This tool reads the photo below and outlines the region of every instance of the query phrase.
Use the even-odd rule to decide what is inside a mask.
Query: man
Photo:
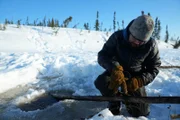
[[[100,91],[103,96],[116,96],[118,92],[118,87],[120,87],[123,92],[131,96],[146,96],[145,86],[152,82],[159,72],[158,68],[161,64],[158,47],[156,41],[151,38],[154,28],[154,22],[150,16],[146,15],[143,15],[138,17],[130,22],[126,29],[118,31],[112,34],[108,40],[104,45],[102,49],[98,54],[98,62],[106,71],[97,77],[95,84],[96,88]],[[149,104],[139,103],[131,103],[125,102],[126,107],[128,112],[134,117],[142,116],[146,116],[150,113]],[[119,108],[120,110],[120,102],[109,102],[108,107],[111,112],[115,115],[120,113]]]

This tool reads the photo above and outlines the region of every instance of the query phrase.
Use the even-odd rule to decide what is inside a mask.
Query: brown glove
[[[118,88],[122,85],[123,92],[126,94],[127,93],[127,89],[126,82],[124,82],[128,79],[126,78],[125,77],[123,73],[123,67],[119,65],[117,66],[113,69],[110,77],[111,79],[110,83],[108,87],[109,89],[114,90],[112,91],[116,94],[118,92]]]
[[[141,78],[139,77],[134,77],[132,78],[126,82],[127,86],[127,90],[130,92],[134,92],[135,91],[141,87],[143,86],[143,82]]]

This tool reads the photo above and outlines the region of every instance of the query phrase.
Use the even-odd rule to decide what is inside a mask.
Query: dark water
[[[25,88],[18,87],[8,91],[6,93],[0,94],[0,120],[83,120],[80,118],[87,118],[92,115],[96,114],[106,107],[107,106],[107,102],[82,101],[68,100],[66,100],[60,101],[54,98],[50,95],[46,93],[40,96],[39,96],[30,102],[28,103],[23,103],[16,105],[16,108],[12,108],[12,112],[11,110],[6,111],[6,108],[8,108],[13,99],[17,98],[19,96],[23,95],[28,89],[27,87]],[[72,95],[72,91],[61,90],[60,93],[71,95]]]
[[[69,103],[66,101],[60,101],[48,94],[44,94],[31,101],[31,103],[21,104],[18,105],[18,107],[23,111],[27,111],[25,112],[31,111],[38,110],[36,109],[42,110],[47,108],[47,107],[57,103],[57,102],[61,102],[61,104],[64,109],[62,113],[58,115],[60,116],[55,118],[54,119],[71,120],[79,120],[84,118],[88,118],[88,117],[93,115],[99,112],[106,107],[107,103],[106,102],[102,102],[86,101],[76,101]],[[45,114],[44,116],[38,115],[40,119],[45,117]],[[55,112],[55,109],[54,110]]]

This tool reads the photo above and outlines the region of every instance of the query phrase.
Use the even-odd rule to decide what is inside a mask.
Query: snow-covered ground
[[[16,25],[8,25],[6,31],[0,31],[0,120],[38,120],[42,119],[44,120],[49,119],[56,120],[72,120],[79,119],[101,111],[101,115],[99,117],[98,114],[91,118],[91,120],[134,120],[138,119],[145,120],[149,119],[158,120],[169,120],[171,114],[180,114],[180,105],[174,104],[151,104],[151,114],[147,117],[132,118],[126,111],[124,106],[121,107],[125,115],[113,116],[107,108],[106,110],[106,102],[88,102],[68,100],[57,102],[43,109],[39,109],[28,111],[20,109],[19,105],[22,104],[29,103],[38,97],[46,93],[53,92],[58,92],[62,94],[75,95],[101,95],[94,85],[94,81],[98,75],[102,73],[104,70],[97,62],[97,53],[102,47],[104,43],[110,35],[103,32],[99,32],[76,29],[60,28],[56,36],[55,31],[57,31],[47,27],[21,26],[21,28],[16,28]],[[180,96],[180,69],[161,69],[160,72],[154,81],[146,87],[149,96]],[[180,49],[173,49],[172,45],[165,43],[162,41],[158,41],[162,65],[180,65]]]

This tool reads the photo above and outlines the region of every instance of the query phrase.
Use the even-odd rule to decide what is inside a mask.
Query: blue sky
[[[52,18],[58,19],[61,24],[64,19],[70,16],[74,17],[71,23],[70,27],[74,26],[75,24],[79,23],[78,28],[82,28],[84,23],[87,22],[91,25],[91,29],[94,26],[96,17],[96,12],[99,11],[99,21],[103,23],[103,27],[108,29],[113,27],[113,14],[116,10],[116,20],[120,22],[120,24],[123,19],[125,22],[125,26],[133,19],[140,15],[142,10],[144,10],[146,15],[149,11],[154,20],[158,16],[161,21],[162,30],[161,33],[163,39],[164,37],[166,25],[168,25],[169,32],[171,36],[180,36],[180,0],[0,0],[0,22],[3,23],[6,18],[10,20],[16,21],[21,18],[23,24],[26,20],[27,16],[29,17],[29,21],[32,22],[36,19],[42,20],[46,15],[46,18]]]

